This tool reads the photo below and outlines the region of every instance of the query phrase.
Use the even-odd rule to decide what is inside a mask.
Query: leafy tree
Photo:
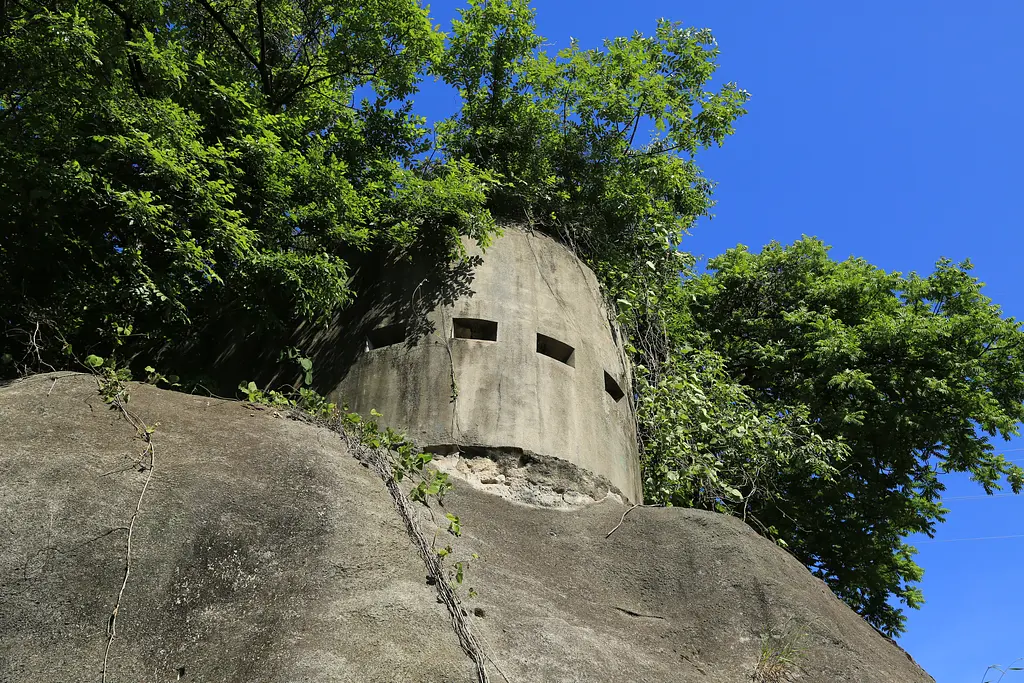
[[[779,540],[778,529],[766,525],[758,515],[766,505],[779,503],[789,493],[778,483],[792,476],[832,480],[848,452],[842,441],[825,439],[815,430],[807,408],[766,409],[753,400],[750,390],[731,377],[721,356],[706,347],[676,351],[662,366],[655,381],[646,367],[637,367],[637,409],[641,440],[646,500],[735,513],[764,534]]]
[[[768,526],[841,597],[886,634],[900,633],[905,619],[888,601],[892,595],[914,608],[923,600],[916,583],[922,574],[904,537],[916,533],[932,535],[947,511],[941,504],[942,472],[966,472],[990,494],[1005,480],[1016,494],[1024,485],[1024,472],[997,454],[992,439],[1014,437],[1024,416],[1024,333],[1016,319],[1002,317],[1000,309],[981,293],[982,283],[970,275],[971,264],[940,260],[932,276],[890,274],[860,259],[832,260],[824,243],[807,237],[785,248],[774,242],[757,255],[739,247],[709,262],[712,273],[688,282],[694,324],[724,356],[728,374],[743,385],[761,413],[792,405],[812,416],[815,435],[847,445],[847,454],[833,478],[785,467],[771,476],[779,496],[752,501],[751,513]]]
[[[66,347],[105,354],[121,343],[125,356],[189,334],[203,318],[231,310],[254,326],[281,325],[298,317],[321,318],[350,299],[350,261],[374,246],[412,247],[428,239],[450,255],[461,249],[460,234],[485,241],[494,226],[482,204],[492,177],[459,160],[434,167],[429,177],[415,170],[415,158],[427,148],[422,119],[412,114],[410,97],[428,64],[440,55],[443,41],[416,0],[243,0],[101,0],[37,2],[4,2],[0,28],[0,285],[6,367],[61,363],[61,345],[37,330],[57,331]]]
[[[465,158],[500,175],[504,183],[488,196],[491,211],[508,220],[526,220],[574,245],[590,261],[625,273],[651,259],[669,264],[662,274],[678,273],[681,263],[674,248],[696,218],[711,207],[711,186],[691,159],[697,151],[722,142],[731,133],[749,95],[730,82],[713,92],[706,88],[716,69],[717,48],[711,33],[660,20],[652,37],[639,34],[607,41],[601,49],[582,50],[576,42],[552,56],[538,50],[543,40],[535,34],[534,13],[527,0],[471,1],[453,26],[445,61],[436,71],[460,91],[463,102],[461,113],[439,125],[439,145],[445,159]]]

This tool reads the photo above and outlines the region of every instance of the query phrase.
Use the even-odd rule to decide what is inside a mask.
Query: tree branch
[[[259,62],[258,67],[261,77],[265,94],[270,98],[272,90],[272,74],[267,61],[266,40],[263,6],[263,0],[256,0],[256,6],[257,24],[259,47]]]
[[[651,156],[673,151],[683,148],[685,144],[677,144],[666,147],[662,147],[655,149],[650,149],[643,151],[632,151],[628,152],[630,156]]]
[[[311,66],[303,77],[297,86],[275,101],[274,106],[278,108],[287,104],[296,96],[304,90],[312,88],[327,81],[345,76],[359,76],[370,78],[376,75],[377,71],[369,72],[332,72],[308,82],[306,81],[313,70]],[[348,107],[354,110],[357,107]]]
[[[1000,346],[995,344],[1001,339],[998,338],[988,343],[978,356],[978,358],[991,351],[1003,351],[1012,350],[1019,346],[1024,340],[1024,338],[1018,338],[1009,344]]]
[[[133,40],[133,31],[138,27],[138,23],[130,13],[112,0],[98,0],[101,4],[108,8],[113,14],[121,20],[124,26],[124,37],[127,44]],[[133,90],[142,98],[145,94],[143,85],[145,81],[145,76],[137,56],[132,53],[130,45],[126,45],[126,52],[130,77]]]
[[[222,13],[215,8],[209,0],[199,0],[208,13],[222,29],[231,41],[247,60],[262,76],[263,70],[260,62],[256,57],[244,44],[240,38],[228,24]]]
[[[637,132],[642,112],[646,97],[646,93],[644,93],[641,98],[637,108],[633,129],[629,142],[629,146],[632,147],[635,136]]]

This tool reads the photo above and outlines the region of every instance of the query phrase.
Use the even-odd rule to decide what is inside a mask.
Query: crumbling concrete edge
[[[502,447],[445,444],[424,447],[425,451],[434,453],[432,464],[439,470],[466,483],[472,487],[518,504],[549,509],[573,510],[610,499],[625,505],[626,497],[608,479],[560,458],[538,454],[516,447]]]

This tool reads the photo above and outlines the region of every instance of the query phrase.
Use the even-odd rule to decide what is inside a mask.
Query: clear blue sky
[[[1024,102],[1024,2],[1013,0],[885,2],[755,2],[639,0],[535,0],[539,30],[554,51],[567,45],[571,35],[590,48],[606,37],[652,31],[659,16],[713,29],[721,47],[720,75],[753,93],[748,113],[724,148],[706,151],[698,162],[718,184],[716,218],[701,225],[683,248],[711,257],[740,242],[756,249],[773,239],[788,243],[807,233],[832,244],[834,257],[860,256],[888,270],[929,272],[937,257],[971,258],[988,294],[1011,315],[1024,319],[1021,216],[1024,211],[1024,128],[1020,123]],[[918,543],[927,604],[910,615],[908,632],[899,642],[941,683],[978,683],[987,665],[1024,657],[1024,497],[972,498],[984,492],[963,478],[950,478],[949,501],[951,513],[934,541]],[[432,16],[445,28],[461,2],[432,2]],[[1007,457],[1024,459],[1024,439],[1009,443]],[[1024,682],[1023,673],[1006,675],[1005,683]],[[438,95],[430,91],[424,104],[434,107]]]

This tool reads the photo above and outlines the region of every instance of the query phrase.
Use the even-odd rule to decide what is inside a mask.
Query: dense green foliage
[[[0,9],[0,374],[74,365],[68,351],[146,364],[155,348],[197,337],[205,322],[228,314],[245,329],[289,328],[303,320],[323,320],[356,297],[350,275],[369,254],[384,249],[456,259],[464,236],[486,243],[502,221],[523,223],[561,239],[595,269],[629,342],[647,502],[701,507],[738,515],[798,556],[882,632],[899,634],[904,619],[890,598],[917,606],[919,569],[903,539],[913,532],[931,533],[943,516],[941,472],[968,472],[990,492],[1004,479],[1019,491],[1024,473],[997,456],[989,439],[1016,433],[1024,399],[1018,323],[1003,318],[963,267],[942,261],[931,277],[889,275],[858,259],[835,263],[814,239],[756,254],[733,249],[698,277],[691,257],[680,249],[688,230],[713,207],[712,188],[693,159],[731,134],[749,96],[732,83],[713,87],[718,49],[710,32],[659,21],[652,35],[634,34],[586,51],[575,43],[554,55],[543,52],[528,0],[471,0],[445,39],[416,0],[224,0],[15,0]],[[412,106],[419,81],[431,75],[458,89],[460,106],[431,136]]]
[[[620,280],[637,259],[654,259],[664,273],[678,273],[682,261],[675,249],[686,227],[711,207],[711,186],[691,159],[695,152],[725,140],[749,95],[730,83],[713,92],[705,89],[715,70],[716,50],[711,33],[660,21],[653,36],[635,35],[608,41],[601,49],[582,50],[575,42],[552,57],[538,50],[543,40],[534,34],[533,11],[526,0],[503,2],[472,2],[453,27],[446,61],[438,71],[450,83],[458,87],[464,104],[459,114],[439,125],[439,145],[445,159],[465,159],[499,174],[504,182],[488,196],[488,207],[502,218],[524,220],[572,244],[613,280]]]
[[[388,244],[409,249],[425,238],[454,253],[460,233],[485,240],[493,225],[482,205],[491,178],[459,160],[435,167],[429,176],[414,171],[414,157],[426,149],[423,122],[411,112],[410,97],[426,66],[442,54],[443,39],[414,0],[328,1],[259,0],[234,4],[217,0],[58,0],[51,3],[5,2],[0,22],[0,157],[0,320],[4,323],[11,363],[61,363],[60,348],[48,334],[36,335],[36,324],[60,333],[76,352],[107,352],[112,344],[127,343],[126,354],[189,334],[201,317],[230,307],[263,327],[300,317],[321,317],[350,299],[349,262],[367,249]]]
[[[713,273],[691,281],[685,288],[695,299],[690,308],[696,325],[722,354],[728,374],[743,385],[761,411],[787,410],[793,405],[813,416],[815,434],[846,445],[848,452],[834,477],[810,477],[798,469],[783,469],[771,478],[778,496],[753,501],[750,512],[771,528],[848,603],[886,631],[899,632],[904,619],[886,600],[892,595],[915,607],[923,597],[913,584],[922,574],[912,559],[914,551],[901,540],[910,533],[932,533],[943,517],[941,472],[967,472],[990,494],[1004,477],[1016,494],[1024,485],[1024,472],[996,453],[991,437],[1015,435],[1024,414],[1024,333],[981,293],[981,284],[969,274],[971,265],[940,260],[930,277],[885,272],[859,259],[834,262],[821,242],[805,238],[786,248],[773,243],[756,256],[739,247],[709,262]]]

